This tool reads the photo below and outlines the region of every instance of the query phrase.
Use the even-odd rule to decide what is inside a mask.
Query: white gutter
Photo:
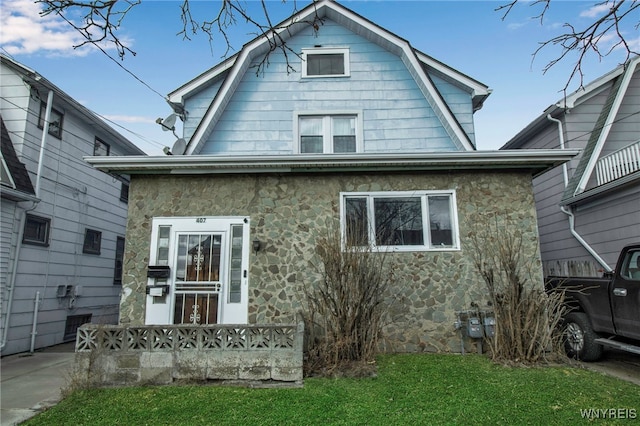
[[[436,152],[426,153],[397,154],[391,153],[335,155],[292,155],[234,156],[206,155],[160,156],[102,156],[84,157],[84,160],[99,170],[123,173],[163,173],[167,174],[212,173],[256,173],[322,171],[331,172],[339,170],[400,170],[409,171],[468,169],[488,168],[493,169],[530,169],[540,172],[568,161],[579,153],[579,150],[536,149],[532,150],[521,150]]]
[[[553,122],[557,123],[560,146],[560,150],[565,150],[565,144],[564,140],[563,129],[561,120],[552,117],[551,114],[547,114],[547,119]],[[562,167],[563,173],[564,188],[568,187],[568,175],[567,164],[563,163]]]
[[[569,229],[574,238],[602,265],[606,272],[611,272],[612,270],[608,265],[598,254],[578,233],[575,228],[575,217],[572,211],[565,208],[565,206],[560,206],[561,211],[568,216],[569,224]],[[550,121],[557,123],[560,145],[560,150],[565,150],[565,145],[564,141],[563,128],[561,120],[555,119],[549,113],[546,118]],[[564,188],[566,189],[568,185],[568,180],[567,163],[562,164],[563,172]]]

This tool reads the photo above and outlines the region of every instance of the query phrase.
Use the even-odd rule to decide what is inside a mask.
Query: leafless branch
[[[595,6],[608,6],[607,10],[598,18],[582,29],[576,25],[569,23],[563,24],[564,32],[540,44],[533,54],[533,61],[544,50],[551,47],[559,47],[560,53],[553,59],[548,62],[543,69],[543,73],[547,72],[557,64],[568,60],[568,56],[572,54],[577,55],[573,68],[562,91],[566,92],[570,84],[575,78],[579,78],[579,85],[583,88],[584,81],[583,62],[589,54],[594,54],[600,60],[618,49],[624,49],[626,55],[624,63],[633,56],[639,53],[631,46],[627,40],[628,35],[621,29],[621,22],[626,22],[639,14],[640,8],[640,2],[625,0],[607,0],[595,4]],[[542,6],[541,12],[534,17],[542,23],[550,7],[551,0],[537,0],[529,5],[534,6]],[[503,11],[503,20],[511,13],[516,4],[523,0],[514,0],[497,7],[495,11]],[[640,23],[640,19],[634,27],[638,30]]]
[[[122,60],[127,52],[135,56],[136,53],[127,46],[123,42],[116,34],[124,18],[133,7],[140,4],[141,0],[97,0],[89,2],[66,0],[35,0],[45,6],[40,15],[45,16],[53,13],[60,16],[83,36],[85,41],[72,47],[75,49],[89,44],[98,45],[106,43],[114,43],[119,56]],[[80,24],[68,17],[69,11],[80,11]]]

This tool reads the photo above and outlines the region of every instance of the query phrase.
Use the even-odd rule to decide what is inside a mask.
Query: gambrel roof
[[[286,40],[306,28],[316,15],[322,19],[326,18],[381,46],[399,57],[405,65],[449,136],[455,144],[466,150],[475,150],[472,142],[429,77],[428,71],[463,89],[471,94],[474,112],[481,108],[484,101],[491,92],[487,86],[412,48],[408,41],[388,31],[332,0],[318,0],[275,27],[280,37]],[[220,88],[188,143],[185,154],[198,154],[211,133],[238,85],[251,65],[252,60],[266,54],[270,47],[268,37],[261,36],[244,45],[240,52],[224,61],[170,93],[167,101],[180,113],[185,99],[206,87],[215,81],[224,80]]]

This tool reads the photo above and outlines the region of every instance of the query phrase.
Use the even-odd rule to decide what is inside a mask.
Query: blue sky
[[[113,49],[107,49],[115,62],[93,47],[71,48],[79,42],[78,35],[65,23],[55,16],[39,17],[39,5],[30,0],[3,0],[0,10],[0,51],[37,71],[88,108],[113,122],[112,126],[150,155],[162,155],[162,146],[171,146],[176,138],[169,132],[163,132],[154,120],[172,113],[163,96],[220,62],[226,47],[218,38],[211,47],[205,35],[196,35],[187,40],[176,34],[181,31],[180,2],[168,0],[144,1],[133,9],[123,22],[119,35],[137,55],[127,55],[122,62]],[[541,70],[560,50],[546,49],[532,62],[532,55],[540,43],[560,33],[562,24],[569,22],[579,26],[591,20],[598,0],[584,1],[553,0],[543,22],[532,18],[540,13],[540,8],[531,2],[518,5],[504,21],[496,8],[507,1],[341,1],[342,4],[368,19],[409,41],[413,47],[489,86],[493,91],[482,110],[475,114],[477,147],[481,150],[497,149],[561,97],[576,58],[571,56],[545,74]],[[622,51],[616,51],[601,61],[589,57],[584,66],[586,84],[619,65],[625,57]],[[231,32],[231,41],[236,51],[254,37],[251,27],[240,25]],[[219,1],[192,0],[192,12],[200,17],[217,12]],[[278,19],[288,17],[294,3],[275,0],[269,4]],[[640,37],[630,21],[624,29],[629,40],[638,48]],[[258,11],[259,2],[247,1],[249,8]],[[579,87],[577,79],[569,85],[569,93]],[[305,1],[298,1],[299,8],[306,5]]]

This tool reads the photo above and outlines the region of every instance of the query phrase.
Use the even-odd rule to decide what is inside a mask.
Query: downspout
[[[2,339],[0,346],[0,352],[5,348],[8,338],[8,333],[10,322],[15,285],[17,273],[18,263],[22,246],[22,242],[24,235],[24,230],[27,212],[34,210],[39,201],[34,201],[32,207],[23,209],[20,216],[18,232],[18,236],[14,258],[12,264],[12,268],[9,280],[8,289],[8,297],[4,325],[2,331],[3,332]]]
[[[569,224],[569,230],[574,237],[596,260],[603,267],[606,272],[612,272],[612,270],[609,266],[598,254],[578,233],[575,228],[575,217],[572,211],[563,206],[559,206],[561,211],[568,216]],[[549,113],[546,118],[550,121],[557,123],[560,145],[560,149],[564,151],[565,147],[562,124],[561,120],[554,118]],[[568,187],[568,178],[567,163],[562,164],[563,172],[564,188]]]
[[[29,209],[23,210],[20,220],[18,240],[16,244],[16,249],[13,261],[13,267],[10,279],[7,309],[5,319],[2,341],[0,348],[0,352],[5,348],[8,338],[8,334],[17,270],[18,262],[22,245],[27,212],[35,209],[38,202],[34,202],[34,205]],[[53,90],[49,90],[47,97],[47,101],[42,135],[36,177],[35,194],[37,198],[40,198],[40,186],[43,167],[46,144],[49,130],[49,126],[53,100]],[[38,300],[39,298],[39,292],[37,292],[34,307],[32,330],[32,348],[31,353],[33,351],[34,340],[37,333],[37,313],[39,306]]]
[[[40,197],[40,185],[44,159],[45,150],[46,146],[46,142],[49,130],[50,117],[52,108],[53,95],[53,91],[49,90],[47,98],[46,110],[44,120],[41,142],[36,178],[36,182],[35,189],[36,197]]]

